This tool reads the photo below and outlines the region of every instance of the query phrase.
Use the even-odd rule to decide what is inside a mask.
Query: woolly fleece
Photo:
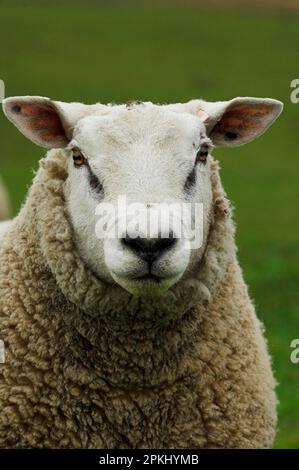
[[[274,384],[266,345],[236,259],[233,222],[224,207],[228,204],[219,179],[217,163],[213,162],[212,180],[214,195],[214,212],[204,256],[195,272],[189,272],[161,298],[154,300],[135,298],[119,287],[105,284],[95,277],[84,264],[74,246],[72,231],[65,208],[64,185],[67,177],[65,156],[63,150],[54,150],[43,159],[26,202],[4,238],[0,250],[0,336],[6,347],[6,362],[0,365],[0,447],[98,448],[255,448],[271,446],[275,435],[276,418]]]

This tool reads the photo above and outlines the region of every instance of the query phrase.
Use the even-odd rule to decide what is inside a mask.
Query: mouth
[[[154,297],[162,295],[166,291],[178,280],[180,276],[165,279],[156,275],[151,273],[147,273],[140,276],[132,277],[126,277],[120,276],[115,273],[111,273],[114,280],[118,284],[126,290],[132,294],[139,297]]]
[[[151,273],[147,273],[147,274],[137,277],[132,278],[131,280],[134,281],[150,281],[158,283],[160,283],[162,280],[163,279],[156,275]]]

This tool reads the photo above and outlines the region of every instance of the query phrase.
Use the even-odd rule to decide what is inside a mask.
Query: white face
[[[206,156],[211,145],[234,146],[242,145],[261,135],[274,121],[282,111],[282,102],[266,98],[235,98],[229,101],[208,102],[201,100],[193,100],[185,104],[157,105],[150,103],[114,106],[98,104],[91,105],[57,102],[41,97],[14,97],[3,100],[4,112],[23,134],[37,144],[47,148],[64,148],[69,158],[68,177],[65,190],[68,211],[73,227],[77,246],[84,261],[98,277],[110,283],[115,282],[135,295],[159,295],[174,284],[201,259],[205,248],[213,203],[210,175],[210,158]],[[100,238],[96,233],[97,221],[96,208],[109,204],[117,208],[120,198],[127,198],[123,212],[134,203],[143,204],[142,218],[150,222],[150,234],[146,225],[132,225],[132,213],[114,238],[107,236]],[[188,204],[192,209],[192,223],[196,217],[198,203],[204,211],[195,231],[201,232],[202,243],[191,250],[178,228],[177,221],[185,223],[185,218],[174,209],[168,217],[169,231],[166,237],[160,224],[151,222],[166,219],[161,204]],[[117,225],[118,219],[111,216],[108,224]]]
[[[186,240],[178,230],[179,224],[175,225],[170,219],[170,236],[162,238],[161,229],[158,225],[147,235],[142,231],[140,226],[135,229],[135,236],[130,230],[129,217],[127,229],[116,237],[97,238],[95,231],[96,218],[96,207],[102,203],[112,203],[116,208],[120,197],[125,197],[127,206],[133,203],[142,203],[150,221],[158,218],[157,203],[194,205],[195,202],[203,204],[203,218],[200,222],[206,236],[212,200],[209,158],[203,157],[199,160],[200,150],[206,153],[211,143],[207,137],[204,124],[198,117],[186,114],[181,114],[149,104],[141,104],[126,108],[116,108],[106,115],[93,115],[82,119],[77,125],[68,148],[69,158],[69,175],[66,186],[66,200],[78,247],[85,261],[96,275],[107,282],[115,282],[136,295],[158,295],[175,283],[202,255],[203,246],[191,250],[186,244]],[[78,166],[77,162],[81,163],[84,155],[84,163]],[[75,162],[71,156],[75,154]]]

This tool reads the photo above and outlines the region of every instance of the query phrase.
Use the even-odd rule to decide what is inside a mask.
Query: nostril
[[[123,244],[132,249],[136,251],[142,250],[146,247],[145,246],[147,239],[139,237],[130,237],[127,233],[126,235],[122,240]]]
[[[170,238],[160,238],[154,239],[154,246],[156,250],[163,250],[170,249],[176,242],[176,238],[172,237]]]
[[[150,238],[150,239],[139,237],[131,238],[128,234],[122,239],[122,243],[128,248],[134,251],[138,256],[147,261],[151,262],[155,260],[161,256],[164,252],[174,246],[177,240],[172,234],[169,238]]]

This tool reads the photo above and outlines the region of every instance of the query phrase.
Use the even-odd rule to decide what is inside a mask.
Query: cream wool
[[[214,206],[207,243],[201,262],[160,298],[150,299],[136,298],[118,286],[102,282],[86,267],[77,251],[65,204],[64,191],[67,168],[64,150],[52,151],[43,159],[26,203],[7,234],[0,249],[0,334],[6,348],[6,363],[0,365],[0,447],[31,447],[148,448],[183,447],[194,448],[217,447],[267,447],[273,444],[276,421],[274,385],[267,349],[235,255],[234,230],[230,215],[225,210],[227,203],[219,178],[217,164],[213,161],[211,174]]]

